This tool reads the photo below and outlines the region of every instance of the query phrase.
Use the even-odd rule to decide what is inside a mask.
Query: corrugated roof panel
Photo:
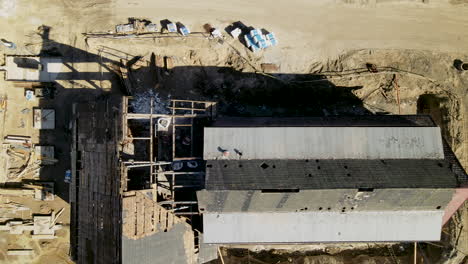
[[[245,160],[211,160],[206,163],[206,180],[205,187],[209,190],[253,190],[287,188],[310,189],[331,189],[368,187],[373,188],[454,188],[458,186],[456,176],[451,170],[451,166],[446,160],[414,159],[364,160],[353,159],[349,160],[324,160],[320,159],[290,160]]]
[[[224,150],[229,151],[233,157],[237,155],[243,159],[306,159],[310,158],[327,159],[444,159],[440,128],[436,127],[236,127],[206,127],[204,131],[204,160],[220,159]]]
[[[371,192],[359,192],[359,189],[311,190],[302,190],[296,193],[287,192],[269,193],[258,191],[211,191],[203,190],[197,192],[197,198],[200,210],[205,213],[223,212],[288,212],[311,211],[321,212],[328,211],[332,212],[351,211],[394,211],[417,210],[443,210],[451,200],[455,190],[450,188],[438,189],[409,189],[376,189]]]
[[[206,213],[203,218],[204,232],[204,243],[299,243],[322,242],[356,242],[401,241],[439,241],[440,237],[443,211],[388,211],[384,212],[351,212],[347,213],[331,212],[268,213]]]

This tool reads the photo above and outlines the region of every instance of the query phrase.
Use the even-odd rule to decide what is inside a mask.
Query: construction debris
[[[177,223],[182,222],[182,219],[169,210],[166,209],[156,203],[145,195],[143,191],[136,191],[134,192],[126,192],[122,202],[125,217],[123,221],[123,234],[130,239],[138,239],[160,232],[166,232],[172,228]]]
[[[16,196],[21,197],[28,196],[34,198],[35,200],[50,201],[54,200],[54,182],[40,182],[33,184],[24,184],[20,187],[16,188],[12,188],[0,187],[0,195],[5,196]],[[7,207],[19,207],[15,204],[11,204]]]
[[[52,219],[53,215],[48,216],[34,216],[32,221],[30,220],[25,221],[21,220],[15,220],[9,221],[5,224],[0,225],[0,231],[7,231],[11,234],[18,235],[22,234],[25,232],[32,231],[32,238],[41,239],[51,239],[55,238],[55,231],[61,229],[63,226],[55,224],[54,219]]]
[[[124,34],[135,33],[135,34],[150,33],[156,32],[158,31],[157,24],[151,23],[151,21],[145,20],[140,19],[130,18],[128,24],[121,24],[116,26],[116,33],[120,34]]]

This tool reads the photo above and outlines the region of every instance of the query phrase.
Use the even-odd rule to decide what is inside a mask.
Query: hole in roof
[[[321,210],[324,208],[320,207],[317,209]]]
[[[345,209],[342,209],[342,212],[345,212]]]
[[[239,164],[239,167],[242,168],[244,166],[241,164]]]
[[[318,164],[319,160],[318,159],[315,160]]]
[[[344,169],[348,169],[348,165],[347,167],[345,164]]]
[[[263,163],[259,166],[263,169],[265,169],[269,167],[269,165],[265,163]]]
[[[212,164],[207,164],[206,167],[208,168],[212,168]]]
[[[225,168],[229,165],[226,164],[224,164],[224,168]]]
[[[385,160],[380,160],[382,163],[386,165],[386,164]]]
[[[344,210],[347,208],[345,207],[341,208]]]
[[[443,167],[443,164],[439,162],[438,165],[439,167]]]
[[[346,175],[350,177],[352,175],[350,173],[346,173],[348,174]]]
[[[328,207],[327,210],[331,210],[331,207]]]
[[[437,206],[436,209],[441,209],[441,206]]]
[[[272,168],[276,168],[276,166],[274,165],[272,165]]]
[[[351,210],[354,210],[354,207],[351,207]]]
[[[305,207],[304,210],[308,210],[308,207]]]
[[[363,188],[358,188],[358,192],[373,192],[374,190],[374,188],[361,187]]]
[[[322,168],[319,166],[317,166],[317,169],[320,170]]]
[[[309,162],[308,158],[307,160],[306,158],[305,162]]]
[[[312,177],[312,174],[308,174],[308,177]]]

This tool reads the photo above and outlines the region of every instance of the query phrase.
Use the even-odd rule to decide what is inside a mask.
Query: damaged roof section
[[[345,212],[366,211],[393,211],[416,210],[441,210],[443,205],[450,201],[454,192],[452,188],[430,189],[376,189],[372,190],[368,189],[304,190],[297,192],[268,192],[257,190],[234,190],[212,191],[204,190],[197,193],[200,210],[206,212],[216,212],[220,213],[233,212],[285,212],[320,211],[324,212],[331,211]]]
[[[191,226],[182,218],[175,215],[173,211],[167,210],[153,200],[151,189],[136,191],[126,192],[123,198],[122,203],[123,212],[122,219],[123,230],[122,235],[122,263],[195,263],[196,258],[194,246],[194,233]]]

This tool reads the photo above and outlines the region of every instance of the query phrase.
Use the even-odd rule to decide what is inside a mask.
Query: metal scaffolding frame
[[[136,140],[141,140],[149,142],[149,153],[148,160],[139,161],[133,160],[121,160],[122,184],[121,189],[123,193],[129,191],[127,183],[128,179],[128,171],[135,168],[149,167],[150,175],[150,190],[153,195],[153,201],[161,205],[166,206],[177,215],[197,215],[199,212],[178,212],[178,210],[183,210],[197,204],[197,201],[175,201],[175,191],[186,188],[197,187],[193,185],[175,182],[177,177],[190,175],[203,176],[205,172],[182,172],[174,171],[171,166],[174,161],[178,161],[199,160],[203,157],[194,157],[194,153],[193,140],[190,141],[190,157],[176,157],[176,127],[190,127],[190,139],[194,138],[194,128],[193,126],[195,118],[213,118],[216,114],[216,103],[207,101],[178,100],[178,99],[171,100],[169,108],[171,114],[162,114],[154,113],[153,108],[154,104],[153,100],[149,100],[150,108],[149,113],[133,113],[129,112],[129,100],[132,97],[123,97],[122,131],[123,135],[122,146],[126,144],[131,144]],[[167,131],[171,134],[172,140],[171,146],[172,160],[167,161],[163,160],[158,160],[158,135],[157,122],[153,119],[165,118],[171,120],[170,127]],[[129,120],[150,120],[149,136],[141,137],[133,137],[129,125]],[[158,193],[169,193],[160,201],[158,201]],[[165,181],[160,179],[162,178],[168,179]]]

